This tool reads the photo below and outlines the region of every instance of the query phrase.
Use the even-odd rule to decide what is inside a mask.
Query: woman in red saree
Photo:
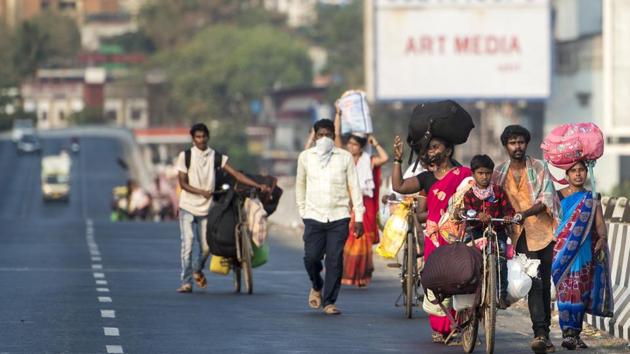
[[[415,177],[402,180],[401,161],[403,154],[403,146],[400,137],[396,136],[394,144],[394,166],[392,174],[392,184],[394,191],[404,194],[415,193],[422,190],[427,193],[427,204],[426,229],[424,245],[424,255],[425,261],[437,247],[448,244],[448,242],[440,231],[439,221],[443,214],[447,212],[449,200],[463,181],[472,175],[470,169],[457,165],[452,159],[454,145],[443,139],[435,137],[429,142],[426,158],[430,169]],[[442,343],[451,331],[451,324],[447,316],[440,316],[429,314],[429,321],[433,331],[432,340],[437,343]]]
[[[388,161],[388,155],[375,138],[371,135],[367,138],[356,135],[350,135],[346,144],[346,148],[352,155],[357,166],[357,173],[359,180],[359,186],[363,194],[363,201],[365,208],[365,213],[363,218],[364,234],[359,239],[351,230],[344,247],[344,269],[341,284],[362,287],[369,285],[374,268],[372,257],[372,245],[378,242],[377,216],[379,208],[379,188],[381,181],[381,166]],[[367,143],[375,147],[378,154],[371,157],[364,149]],[[354,215],[352,215],[351,225],[354,221]]]

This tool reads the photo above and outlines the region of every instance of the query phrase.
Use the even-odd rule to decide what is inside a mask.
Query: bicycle
[[[472,353],[477,342],[479,322],[483,321],[485,338],[486,354],[492,354],[494,351],[494,346],[498,297],[498,292],[501,286],[500,281],[501,277],[498,273],[500,270],[499,263],[499,244],[497,235],[492,226],[493,223],[506,223],[505,219],[495,218],[491,218],[481,238],[475,239],[474,235],[470,235],[471,237],[472,247],[476,247],[481,248],[483,258],[480,287],[481,291],[481,303],[476,306],[457,312],[454,322],[455,328],[448,337],[447,342],[455,332],[460,332],[462,336],[462,345],[465,352]],[[480,221],[477,217],[477,212],[473,210],[468,210],[465,215],[460,215],[460,219],[466,222],[473,221]],[[477,246],[476,241],[481,240],[481,245]]]
[[[423,296],[423,292],[418,289],[421,287],[420,278],[420,270],[418,264],[418,251],[422,255],[423,248],[423,244],[418,238],[418,234],[415,215],[418,209],[418,202],[416,198],[411,199],[387,201],[391,204],[401,204],[406,205],[409,209],[407,216],[408,229],[402,246],[403,252],[403,263],[388,264],[389,267],[402,268],[399,276],[401,280],[402,291],[395,303],[395,307],[400,307],[401,298],[403,303],[405,317],[409,319],[413,318],[413,307],[418,305],[422,302]]]
[[[240,185],[235,185],[234,190],[237,206],[237,221],[234,232],[236,248],[236,256],[230,259],[230,267],[233,272],[233,283],[235,292],[240,293],[242,289],[242,284],[246,293],[250,295],[253,293],[253,283],[252,260],[253,255],[252,238],[247,225],[247,217],[243,210],[244,203],[246,198],[256,198],[258,194],[258,190],[254,188],[239,189]],[[220,191],[214,192],[214,195],[224,194],[231,188],[229,184],[223,184]]]

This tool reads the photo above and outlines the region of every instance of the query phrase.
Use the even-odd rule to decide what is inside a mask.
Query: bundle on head
[[[454,145],[465,143],[467,140],[471,130],[475,127],[470,115],[464,108],[454,101],[450,100],[444,101],[430,102],[417,105],[413,111],[409,123],[409,130],[407,141],[412,150],[409,160],[410,164],[413,160],[413,153],[417,155],[415,169],[422,156],[426,157],[427,147],[430,141],[434,137],[438,137],[447,142]]]

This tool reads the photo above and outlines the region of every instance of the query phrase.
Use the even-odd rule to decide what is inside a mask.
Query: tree
[[[163,68],[166,72],[170,98],[175,108],[172,117],[186,117],[188,123],[200,121],[218,120],[220,124],[220,134],[212,133],[214,143],[231,148],[229,154],[237,156],[236,145],[245,146],[244,128],[250,121],[251,115],[249,107],[251,101],[259,98],[272,88],[280,86],[307,85],[311,83],[311,64],[305,45],[288,34],[269,26],[261,26],[245,28],[228,25],[215,25],[199,33],[188,42],[173,50],[158,55],[152,66]]]
[[[67,17],[51,12],[45,12],[33,18],[20,24],[16,31],[14,39],[13,61],[17,74],[22,78],[32,74],[45,63],[50,64],[63,61],[75,57],[81,47],[80,33],[74,21]]]
[[[197,120],[211,118],[220,119],[227,118],[248,117],[249,101],[259,98],[272,87],[309,84],[311,80],[311,65],[305,45],[283,32],[268,26],[261,26],[249,28],[221,25],[217,25],[201,32],[190,41],[179,48],[158,57],[154,64],[166,70],[172,90],[172,97],[183,109],[190,119]]]
[[[329,91],[329,97],[333,99],[338,97],[344,91],[351,88],[361,88],[365,85],[364,78],[364,54],[363,31],[363,1],[355,0],[346,5],[318,4],[318,10],[317,21],[310,27],[303,29],[309,38],[316,44],[326,49],[328,53],[328,62],[325,71],[333,77],[333,84]]]
[[[229,24],[249,27],[264,24],[271,24],[280,25],[284,24],[284,16],[279,14],[266,11],[262,5],[262,0],[184,0],[180,1],[164,0],[156,0],[142,7],[139,18],[140,26],[156,45],[158,49],[164,49],[173,48],[186,42],[200,31],[212,25],[221,24]]]

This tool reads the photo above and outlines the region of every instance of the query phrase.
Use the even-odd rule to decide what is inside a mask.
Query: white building
[[[298,27],[310,24],[316,20],[316,6],[318,2],[317,0],[265,0],[264,5],[266,9],[279,12],[287,16],[287,24],[291,27]]]
[[[630,107],[627,102],[630,74],[627,63],[630,58],[630,45],[620,40],[620,35],[625,31],[630,31],[630,4],[625,2],[590,0],[556,0],[554,6],[556,15],[555,30],[555,57],[554,74],[552,82],[552,94],[546,105],[545,120],[545,134],[559,124],[582,122],[592,122],[598,125],[604,133],[606,140],[605,155],[598,161],[595,171],[598,188],[604,194],[623,181],[630,180],[630,146],[625,139],[630,139],[630,119],[623,115]],[[617,32],[601,30],[607,26],[612,28],[613,22]],[[562,176],[562,171],[555,170],[556,177]],[[626,5],[626,9],[614,9],[612,8]],[[604,8],[608,8],[609,14],[605,15]],[[625,101],[623,95],[625,89],[626,94]]]

